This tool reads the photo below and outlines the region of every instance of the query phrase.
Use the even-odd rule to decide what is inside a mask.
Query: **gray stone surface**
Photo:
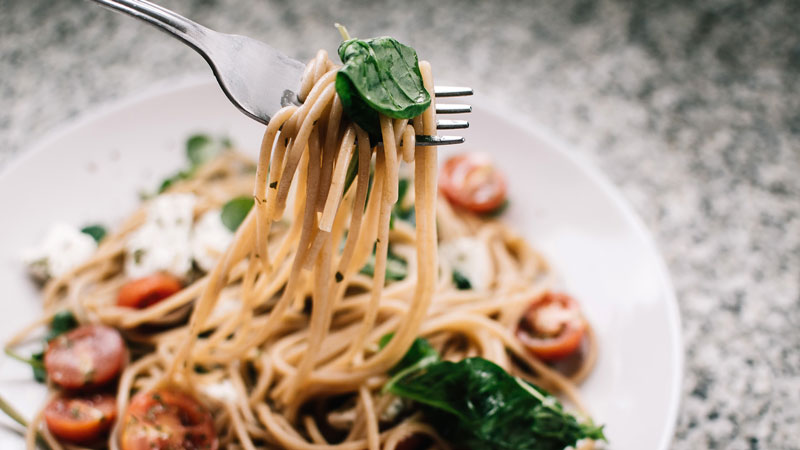
[[[217,29],[251,35],[297,56],[308,57],[315,48],[334,50],[338,38],[330,24],[341,20],[360,35],[390,34],[408,42],[436,64],[438,78],[472,85],[518,112],[553,129],[613,180],[649,226],[666,258],[678,292],[683,322],[686,367],[681,412],[673,447],[677,449],[786,449],[800,446],[800,202],[800,27],[800,3],[793,1],[615,1],[567,0],[559,2],[467,1],[444,0],[435,2],[324,1],[164,0],[164,4]],[[158,32],[81,0],[0,0],[0,167],[20,155],[33,139],[80,113],[169,77],[208,70],[195,54]]]

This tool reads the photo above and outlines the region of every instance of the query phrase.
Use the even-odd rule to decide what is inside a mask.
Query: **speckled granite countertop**
[[[333,47],[332,22],[343,21],[364,35],[390,34],[409,42],[436,64],[439,78],[472,85],[553,130],[604,171],[623,192],[653,232],[670,268],[680,299],[686,360],[682,408],[673,447],[679,449],[797,449],[800,441],[800,94],[800,4],[794,1],[689,1],[659,0],[530,2],[442,0],[410,8],[370,1],[320,1],[172,0],[163,3],[216,29],[251,35],[297,56],[308,57],[312,49]],[[0,168],[22,153],[31,139],[90,108],[175,75],[207,71],[201,59],[178,43],[138,23],[79,0],[0,0]]]

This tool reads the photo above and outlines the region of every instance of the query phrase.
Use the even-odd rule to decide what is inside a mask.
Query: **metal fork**
[[[245,36],[217,32],[190,20],[176,13],[146,0],[92,0],[100,4],[142,20],[177,38],[198,52],[210,66],[221,88],[232,103],[246,115],[264,124],[282,107],[292,103],[298,103],[296,92],[298,91],[305,64],[293,59],[264,43]],[[416,140],[417,145],[442,145],[462,143],[465,138],[458,136],[441,136],[417,135]],[[452,97],[472,95],[472,89],[464,87],[435,86],[435,97]],[[436,103],[436,114],[471,113],[471,106],[462,104],[450,104]],[[437,129],[452,129],[467,128],[470,124],[464,120],[437,120]]]

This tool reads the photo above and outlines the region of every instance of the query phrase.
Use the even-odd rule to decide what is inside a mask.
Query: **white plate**
[[[543,130],[502,115],[477,96],[469,101],[475,105],[465,146],[442,149],[442,154],[468,149],[481,149],[491,152],[510,179],[511,205],[505,218],[543,251],[560,273],[566,289],[579,298],[599,337],[600,353],[597,367],[580,389],[596,421],[605,425],[612,448],[622,450],[667,449],[672,436],[679,403],[682,363],[678,309],[667,272],[650,236],[620,194],[595,170],[579,160]],[[83,225],[90,222],[117,223],[138,203],[138,191],[155,188],[162,177],[184,164],[183,143],[188,134],[199,131],[230,135],[242,148],[257,150],[263,127],[239,113],[208,78],[166,84],[83,118],[45,139],[0,176],[0,287],[0,343],[40,313],[40,302],[18,259],[22,249],[36,242],[54,220]],[[2,355],[0,362],[0,393],[29,418],[44,398],[43,387],[32,381],[29,368]],[[5,427],[0,426],[0,448],[20,448],[23,442]],[[4,416],[0,425],[10,423]]]

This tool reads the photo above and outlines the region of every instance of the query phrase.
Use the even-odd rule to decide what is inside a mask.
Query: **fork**
[[[146,0],[92,0],[113,10],[127,14],[155,26],[183,42],[198,52],[210,66],[221,88],[230,101],[247,116],[260,122],[266,124],[279,109],[289,104],[299,104],[297,93],[305,65],[262,42],[245,36],[216,32],[163,7]],[[416,135],[416,144],[426,146],[464,143],[464,138],[459,136]],[[465,87],[435,86],[434,92],[436,97],[454,97],[472,95],[472,89]],[[454,114],[471,112],[471,105],[436,103],[436,114]],[[464,120],[437,120],[437,129],[448,130],[468,127],[469,123]]]

